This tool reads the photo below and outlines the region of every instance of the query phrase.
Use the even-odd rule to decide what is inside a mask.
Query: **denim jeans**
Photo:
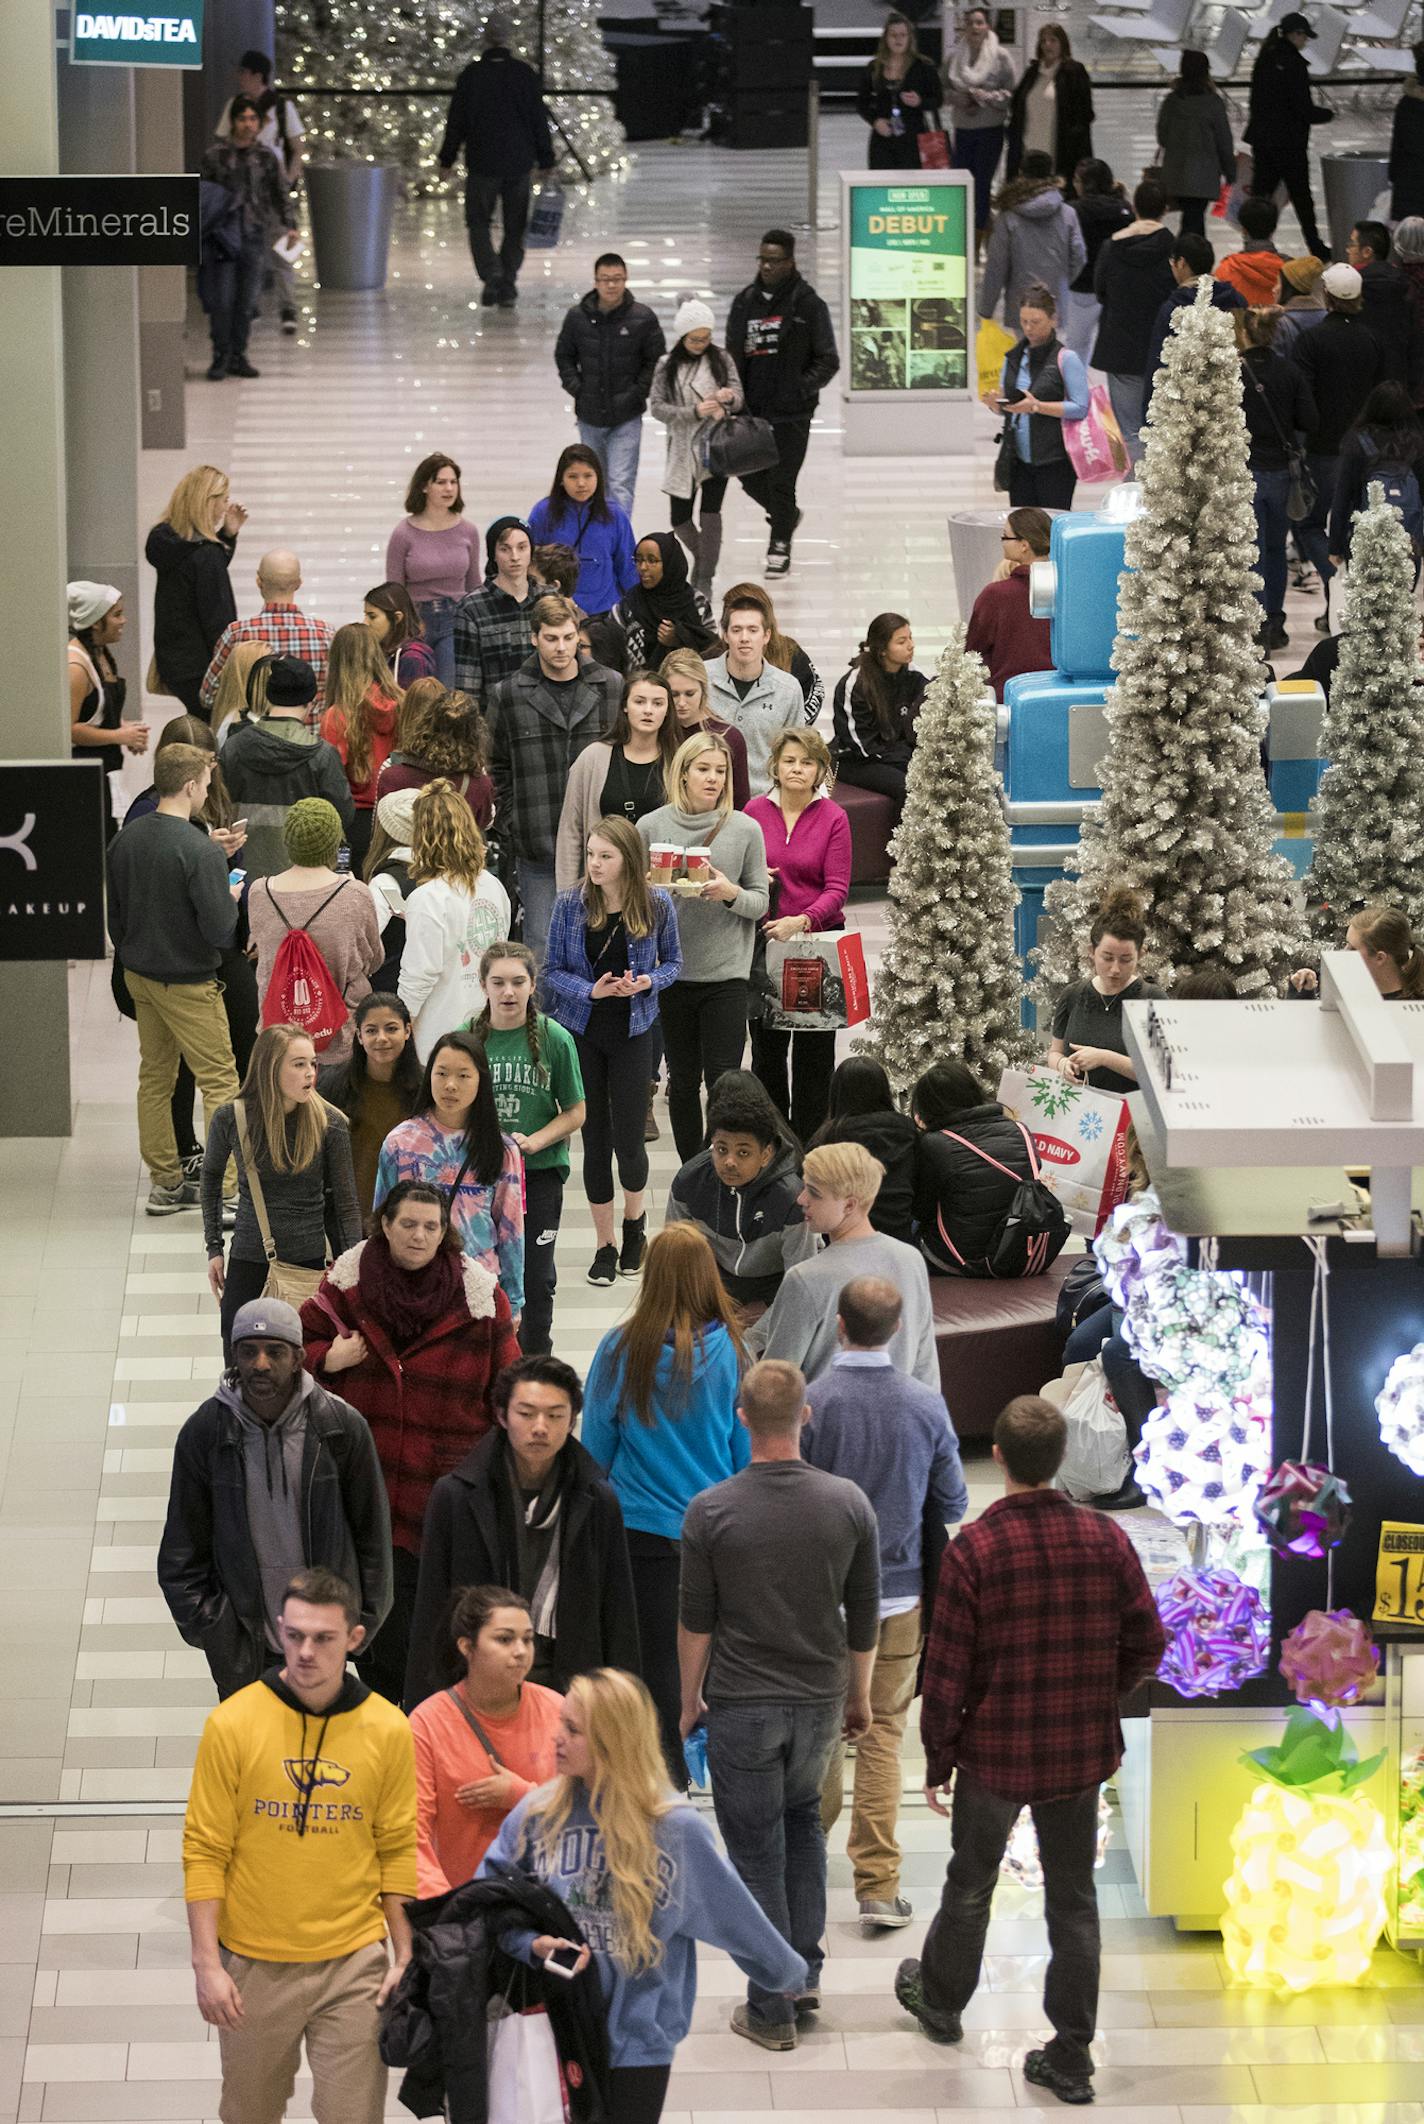
[[[1094,1879],[1099,1791],[1096,1783],[1067,1798],[1031,1804],[1044,1876],[1049,1962],[1045,1980],[1044,2013],[1056,2032],[1046,2047],[1048,2059],[1066,2075],[1092,2077],[1091,2044],[1095,2029],[1100,1969],[1100,1931]],[[941,2013],[961,2014],[977,1990],[992,1899],[1004,1850],[1022,1803],[993,1794],[962,1768],[955,1773],[952,1804],[952,1850],[939,1909],[929,1928],[920,1960],[925,2002]]]
[[[601,427],[579,420],[578,425],[580,440],[588,447],[597,451],[603,461],[607,491],[631,519],[640,453],[642,420],[641,415],[612,427]]]
[[[1328,521],[1334,497],[1340,459],[1339,453],[1325,454],[1311,452],[1307,458],[1308,467],[1315,485],[1316,499],[1308,517],[1295,527],[1297,544],[1319,575],[1323,585],[1328,586],[1335,572],[1329,557]]]
[[[257,310],[267,250],[266,236],[261,230],[244,235],[238,257],[217,262],[209,280],[209,321],[214,357],[242,358],[246,353],[251,322]]]
[[[1287,582],[1287,542],[1291,526],[1287,514],[1287,503],[1291,486],[1291,475],[1288,469],[1253,469],[1254,505],[1258,541],[1259,567],[1263,585],[1260,595],[1263,610],[1268,617],[1283,614]]]
[[[983,232],[989,225],[993,181],[1003,149],[1006,127],[1000,125],[970,129],[962,126],[954,131],[952,142],[952,167],[970,172],[973,180],[975,203],[975,229]]]
[[[774,1927],[808,1965],[808,1986],[815,1988],[822,1964],[827,1892],[826,1844],[821,1821],[821,1792],[831,1752],[843,1728],[843,1704],[836,1702],[710,1702],[707,1715],[708,1765],[717,1823],[733,1868]],[[756,2017],[784,2025],[794,2019],[794,2002],[784,1994],[769,1992],[748,1980],[748,2004]]]
[[[449,688],[454,686],[454,618],[457,601],[444,595],[417,603],[416,608],[423,627],[425,639],[433,655],[436,674],[442,685]]]
[[[557,893],[554,862],[536,862],[519,856],[517,860],[517,874],[522,913],[522,938],[539,961],[543,960],[554,901]]]
[[[1117,372],[1108,372],[1108,387],[1110,402],[1120,429],[1131,467],[1136,467],[1145,451],[1141,432],[1146,394],[1146,376]]]

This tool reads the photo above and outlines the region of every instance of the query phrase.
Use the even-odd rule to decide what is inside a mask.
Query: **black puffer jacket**
[[[665,1221],[687,1221],[696,1223],[710,1242],[727,1293],[740,1302],[771,1302],[787,1269],[816,1252],[817,1243],[796,1203],[802,1184],[797,1153],[788,1145],[781,1147],[762,1173],[738,1190],[726,1187],[715,1172],[710,1149],[698,1153],[677,1172],[670,1191]]]
[[[1021,1130],[996,1101],[964,1110],[957,1118],[953,1134],[965,1138],[963,1144],[942,1131],[921,1132],[917,1140],[914,1209],[919,1245],[932,1271],[983,1277],[985,1256],[1021,1182],[1031,1177],[1030,1155]],[[1009,1171],[1001,1172],[986,1160],[992,1159]]]
[[[555,359],[562,386],[573,398],[576,418],[592,426],[614,427],[639,417],[646,408],[654,372],[665,347],[663,331],[654,311],[625,292],[617,307],[603,311],[594,289],[566,313],[556,344]]]
[[[816,410],[819,393],[839,369],[839,357],[827,303],[795,270],[775,290],[765,288],[759,280],[739,291],[729,310],[726,347],[741,375],[748,411],[771,421],[809,420]]]
[[[510,1868],[498,1867],[487,1877],[406,1906],[412,1932],[412,1957],[391,2002],[379,2036],[383,2062],[406,2069],[398,2099],[418,2117],[442,2116],[452,2124],[486,2124],[488,2113],[488,2004],[513,1992],[512,2004],[545,2007],[560,2059],[567,2112],[573,2124],[602,2124],[610,2116],[606,2014],[595,1960],[573,1978],[551,1977],[511,1958],[497,1943],[502,1933],[531,1930],[582,1943],[584,1936],[565,1906],[547,1887]]]
[[[826,1143],[856,1143],[863,1147],[885,1167],[885,1178],[868,1215],[876,1231],[910,1244],[914,1244],[913,1213],[919,1132],[910,1117],[890,1109],[870,1114],[833,1118],[816,1141]]]

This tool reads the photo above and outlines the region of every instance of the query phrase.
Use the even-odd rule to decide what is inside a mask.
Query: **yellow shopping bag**
[[[1015,336],[994,320],[986,318],[979,323],[976,340],[976,357],[979,395],[998,390],[1004,359],[1016,342]]]

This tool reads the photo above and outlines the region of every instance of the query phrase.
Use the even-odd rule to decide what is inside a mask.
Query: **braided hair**
[[[538,1081],[547,1088],[551,1080],[548,1067],[542,1058],[537,989],[537,962],[532,951],[522,942],[499,940],[486,949],[480,960],[478,979],[484,990],[491,967],[500,960],[513,960],[526,968],[530,975],[532,991],[523,1029]],[[491,1012],[487,998],[471,1029],[483,1046],[491,1030]]]

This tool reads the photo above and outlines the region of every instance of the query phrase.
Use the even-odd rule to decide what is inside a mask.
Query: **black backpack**
[[[1071,1225],[1060,1201],[1043,1181],[1031,1136],[1021,1122],[1016,1122],[1028,1153],[1031,1177],[1023,1180],[977,1145],[949,1129],[939,1131],[1017,1183],[1015,1192],[986,1249],[982,1267],[972,1270],[947,1236],[941,1211],[936,1218],[939,1236],[951,1256],[966,1272],[1003,1280],[1043,1274],[1065,1244]]]

